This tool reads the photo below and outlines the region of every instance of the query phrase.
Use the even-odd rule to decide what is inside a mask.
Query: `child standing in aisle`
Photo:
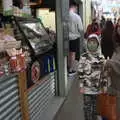
[[[101,72],[104,65],[105,60],[102,54],[101,53],[100,39],[99,38],[96,34],[91,34],[88,38],[86,42],[86,50],[87,52],[82,55],[79,62],[78,71],[80,82],[80,91],[84,96],[84,106],[85,116],[85,120],[95,120],[97,119],[96,104],[96,98],[99,93],[100,95],[101,90],[100,89]],[[104,82],[107,82],[106,78],[105,80],[104,78]]]

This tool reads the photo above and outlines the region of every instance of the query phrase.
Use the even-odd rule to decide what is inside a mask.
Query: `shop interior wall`
[[[46,27],[50,28],[51,30],[56,31],[55,17],[55,11],[49,11],[49,9],[45,8],[40,8],[42,9],[38,9],[37,12],[37,17],[40,18],[45,26]]]
[[[81,0],[83,4],[83,21],[84,29],[85,31],[89,23],[91,23],[91,19],[92,21],[91,17],[92,19],[91,15],[92,17],[91,12],[91,0]]]
[[[87,0],[86,5],[86,25],[90,24],[91,22],[91,17],[92,19],[91,15],[92,17],[91,12],[91,0]]]
[[[79,14],[80,14],[83,21],[84,29],[85,31],[86,29],[88,24],[91,23],[92,18],[92,14],[91,10],[92,12],[91,7],[91,0],[76,0],[79,4]],[[49,11],[49,9],[45,8],[41,8],[37,10],[37,16],[40,17],[43,23],[46,27],[48,27],[53,30],[56,31],[55,16],[55,11]]]

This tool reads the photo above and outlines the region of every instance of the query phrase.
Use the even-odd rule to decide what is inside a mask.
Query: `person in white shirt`
[[[72,70],[73,66],[73,62],[74,62],[76,56],[76,52],[78,52],[80,44],[79,43],[80,37],[83,35],[81,35],[83,31],[83,26],[81,18],[76,12],[77,12],[77,5],[74,1],[70,6],[69,15],[69,54],[68,61],[69,59],[68,63],[69,73],[73,73],[74,71]]]

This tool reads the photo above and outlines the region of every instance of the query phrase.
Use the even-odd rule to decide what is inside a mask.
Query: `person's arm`
[[[82,21],[79,15],[78,20],[78,31],[81,33],[79,34],[84,33],[84,31]]]
[[[80,17],[79,15],[78,17],[78,30],[80,34],[80,54],[84,53],[86,51],[85,47],[84,38],[84,30],[81,18]]]

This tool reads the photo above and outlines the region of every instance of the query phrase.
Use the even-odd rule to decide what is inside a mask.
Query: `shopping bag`
[[[98,114],[102,116],[107,118],[109,120],[117,120],[117,113],[116,108],[117,110],[116,103],[116,96],[112,95],[110,95],[106,93],[107,94],[102,94],[98,95],[97,100],[97,110]]]

